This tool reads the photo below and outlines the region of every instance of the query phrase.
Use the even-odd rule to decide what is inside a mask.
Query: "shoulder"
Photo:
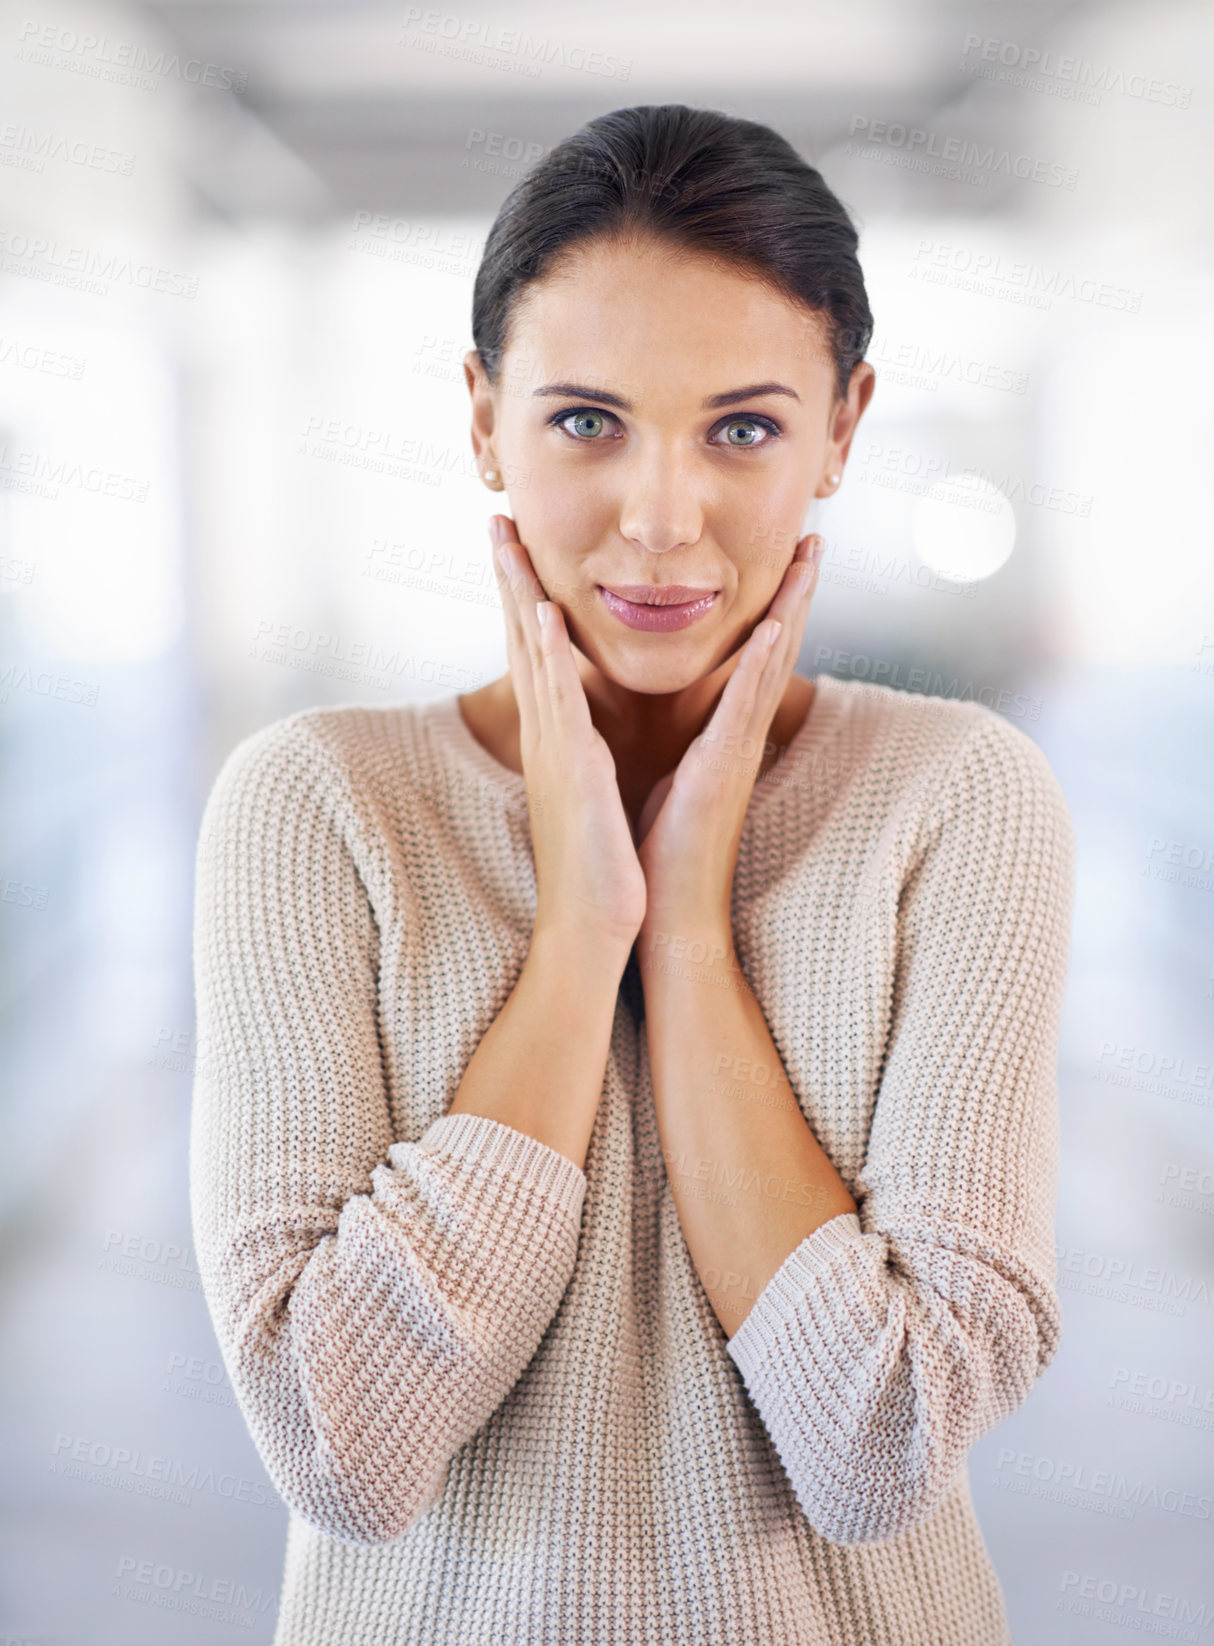
[[[341,776],[368,784],[385,776],[388,768],[409,763],[423,735],[428,704],[411,703],[384,705],[355,704],[309,708],[287,715],[247,734],[226,755],[216,776],[216,787],[245,779],[310,774],[319,782]]]
[[[201,835],[204,842],[218,830],[229,832],[239,818],[246,828],[263,828],[311,813],[323,813],[341,826],[370,821],[389,800],[408,794],[424,760],[425,704],[345,705],[308,708],[278,719],[242,737],[224,757],[211,784],[203,812]]]
[[[927,816],[970,816],[976,823],[983,810],[1005,811],[1012,805],[1043,810],[1054,826],[1069,834],[1072,824],[1062,788],[1043,749],[1023,727],[981,700],[916,692],[868,682],[831,678],[827,690],[838,697],[845,709],[852,760],[870,772],[872,780],[895,792],[900,802],[917,795]],[[1013,698],[1013,703],[1030,704],[1029,698]]]

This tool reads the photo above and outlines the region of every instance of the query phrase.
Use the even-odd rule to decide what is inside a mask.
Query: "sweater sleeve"
[[[381,1544],[401,1536],[437,1497],[450,1459],[498,1407],[532,1358],[574,1272],[586,1178],[574,1161],[505,1123],[468,1113],[439,1116],[416,1142],[394,1138],[378,1034],[379,929],[359,865],[375,847],[360,836],[360,812],[336,756],[303,715],[278,722],[238,744],[218,775],[203,814],[196,859],[194,949],[198,1042],[190,1141],[190,1195],[197,1264],[223,1360],[248,1427],[276,1491],[308,1524],[352,1544]]]
[[[891,1029],[862,1171],[852,1187],[857,1209],[822,1224],[787,1256],[727,1345],[810,1523],[831,1543],[861,1544],[889,1539],[917,1527],[936,1511],[976,1440],[1017,1408],[1054,1355],[1061,1335],[1053,1230],[1057,1142],[1057,1046],[1070,943],[1075,839],[1065,799],[1044,755],[1026,735],[988,710],[961,744],[926,822],[900,895]]]

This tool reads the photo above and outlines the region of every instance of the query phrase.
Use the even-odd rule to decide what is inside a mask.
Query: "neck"
[[[651,694],[633,692],[606,677],[580,653],[574,652],[593,723],[613,755],[621,797],[626,811],[635,824],[646,799],[659,779],[678,765],[690,745],[707,724],[737,663],[733,657],[710,675],[677,693]],[[815,690],[812,682],[794,673],[768,729],[758,776],[775,764],[806,718]],[[492,701],[499,757],[514,770],[522,771],[517,704],[511,675],[507,672],[484,691]]]
[[[607,743],[615,761],[622,794],[625,786],[643,789],[646,795],[660,777],[674,769],[708,722],[735,667],[736,657],[703,679],[678,692],[660,694],[638,693],[607,678],[591,663],[579,656],[578,664],[593,723]]]

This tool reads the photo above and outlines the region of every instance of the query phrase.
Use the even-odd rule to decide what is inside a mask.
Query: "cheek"
[[[610,525],[610,507],[601,487],[596,487],[591,476],[575,473],[572,466],[543,461],[542,457],[519,475],[520,483],[511,488],[510,500],[519,535],[539,569],[540,555],[551,566],[564,568],[566,575],[603,540],[605,524]]]
[[[752,519],[761,517],[772,522],[790,522],[806,507],[812,495],[814,469],[801,444],[795,447],[790,444],[770,453],[765,460],[755,460],[752,464],[742,460],[726,469],[718,500],[720,508],[733,514],[744,513]]]
[[[734,563],[741,588],[748,595],[769,584],[774,587],[791,559],[797,542],[803,534],[803,521],[809,504],[799,489],[786,496],[765,493],[750,510],[740,511],[732,521],[728,544],[729,557]]]
[[[553,500],[547,494],[539,508],[534,510],[520,502],[513,512],[521,543],[530,556],[545,593],[572,617],[578,617],[594,607],[594,583],[582,570],[590,548],[583,540],[587,522],[574,510],[567,514],[551,507]],[[541,500],[528,498],[528,504]]]
[[[511,498],[512,512],[518,535],[547,594],[575,617],[594,606],[593,582],[583,569],[603,535],[593,527],[583,494],[569,487],[537,484],[533,475],[531,485],[516,489]]]

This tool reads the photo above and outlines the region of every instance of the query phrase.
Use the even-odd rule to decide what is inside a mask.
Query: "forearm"
[[[644,928],[638,941],[655,1108],[669,1180],[691,1256],[724,1331],[732,1337],[767,1282],[801,1241],[827,1220],[856,1208],[853,1198],[806,1121],[789,1084],[760,1007],[737,962],[731,936],[719,926],[679,924],[679,930]]]
[[[469,1062],[448,1113],[473,1113],[492,1118],[541,1141],[583,1168],[600,1098],[620,982],[630,951],[617,941],[595,941],[584,935],[538,927],[516,985]]]

